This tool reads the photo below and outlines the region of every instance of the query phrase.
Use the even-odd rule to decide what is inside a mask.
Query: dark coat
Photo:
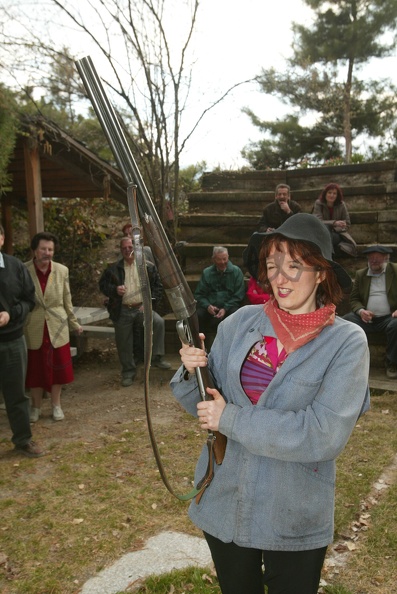
[[[261,218],[259,222],[259,232],[264,232],[269,228],[276,229],[289,218],[293,215],[297,213],[301,212],[301,208],[298,203],[290,199],[289,202],[289,207],[292,212],[288,214],[283,211],[280,207],[279,202],[276,200],[265,207]]]
[[[100,290],[108,299],[106,306],[109,312],[109,316],[112,321],[116,321],[119,319],[122,305],[122,296],[118,295],[117,291],[117,287],[124,284],[125,280],[124,260],[121,259],[110,265],[103,273],[99,281],[99,286]],[[156,302],[159,302],[163,294],[163,287],[156,267],[148,261],[146,265],[151,292],[152,302],[154,306]]]
[[[0,329],[0,341],[7,342],[19,338],[23,335],[23,329],[26,318],[29,313],[35,307],[35,288],[31,277],[25,265],[15,257],[3,254],[4,262],[4,267],[0,268],[0,311],[7,311],[10,316],[10,320],[8,324]]]
[[[350,297],[350,305],[353,312],[357,314],[360,309],[367,309],[367,305],[369,296],[371,281],[371,277],[367,276],[368,268],[357,271]],[[388,262],[386,269],[386,293],[391,313],[397,310],[397,264]]]

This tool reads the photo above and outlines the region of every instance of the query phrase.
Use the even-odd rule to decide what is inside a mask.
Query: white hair
[[[228,249],[222,246],[214,246],[212,256],[214,257],[216,254],[221,253],[228,253]]]

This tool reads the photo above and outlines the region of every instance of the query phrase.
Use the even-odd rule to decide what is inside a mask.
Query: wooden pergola
[[[80,198],[91,199],[100,197],[111,198],[126,205],[126,185],[120,172],[114,167],[98,157],[77,140],[69,135],[52,122],[40,115],[33,118],[24,118],[21,132],[18,137],[13,157],[8,168],[11,179],[12,190],[1,195],[2,224],[5,230],[4,252],[11,254],[13,242],[11,206],[27,211],[30,237],[44,230],[43,209],[43,198],[54,198],[63,199]]]

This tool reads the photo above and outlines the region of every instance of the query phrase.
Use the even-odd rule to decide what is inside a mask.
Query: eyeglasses
[[[298,261],[294,260],[290,260],[286,262],[286,255],[277,251],[266,263],[266,267],[268,279],[270,282],[275,280],[280,273],[283,277],[292,282],[297,282],[300,278],[303,272],[312,272],[317,269],[314,267],[304,265]]]

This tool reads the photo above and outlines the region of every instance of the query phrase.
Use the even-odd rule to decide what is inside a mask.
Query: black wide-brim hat
[[[279,227],[273,231],[264,233],[257,232],[252,235],[246,248],[243,253],[244,263],[251,275],[257,279],[259,263],[259,255],[262,245],[267,239],[277,235],[281,235],[287,239],[291,239],[305,242],[313,245],[317,247],[322,255],[331,265],[336,275],[339,284],[344,291],[350,290],[352,285],[352,279],[342,266],[332,260],[332,245],[330,233],[324,224],[318,218],[313,215],[304,213],[299,213],[291,216]]]

